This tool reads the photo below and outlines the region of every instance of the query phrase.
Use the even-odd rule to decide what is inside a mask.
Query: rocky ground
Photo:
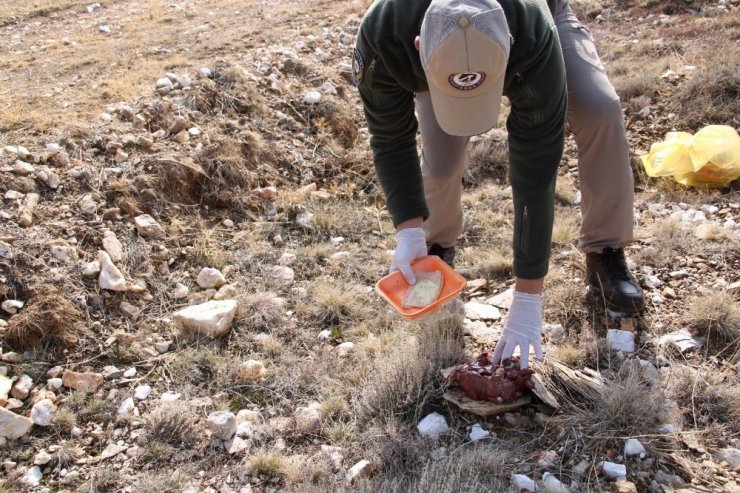
[[[351,82],[351,51],[365,2],[183,1],[169,4],[136,0],[89,3],[38,0],[0,9],[0,301],[0,433],[1,491],[531,491],[536,481],[538,491],[740,491],[740,345],[740,196],[737,186],[701,190],[646,176],[639,158],[671,130],[694,132],[710,123],[739,127],[738,2],[577,2],[576,11],[588,21],[624,106],[636,175],[635,244],[627,251],[650,305],[635,333],[619,329],[584,289],[584,258],[577,248],[580,200],[574,143],[569,140],[559,176],[552,265],[545,297],[546,360],[533,366],[546,391],[498,415],[480,416],[450,401],[441,370],[469,361],[497,339],[511,293],[511,198],[505,172],[505,133],[500,128],[472,141],[464,201],[467,225],[456,262],[468,281],[460,313],[419,323],[401,320],[374,291],[373,284],[385,274],[393,245],[392,227],[374,176],[360,104]]]

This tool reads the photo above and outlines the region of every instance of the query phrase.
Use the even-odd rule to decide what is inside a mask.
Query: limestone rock
[[[230,440],[234,435],[237,428],[237,424],[235,415],[228,411],[217,411],[209,415],[207,419],[207,426],[214,436],[223,440]]]
[[[222,286],[226,283],[226,278],[218,269],[205,267],[201,269],[201,270],[197,278],[197,282],[200,287],[205,289],[214,288],[218,288]]]
[[[52,421],[53,416],[56,411],[56,407],[50,399],[42,399],[34,404],[31,410],[31,418],[34,424],[41,426],[50,426]]]
[[[210,301],[201,304],[189,306],[178,311],[173,314],[173,318],[176,324],[181,331],[196,334],[206,335],[212,337],[219,337],[223,335],[228,331],[235,316],[238,304],[235,300],[222,300],[218,301]]]
[[[100,273],[98,277],[99,288],[115,291],[127,291],[127,283],[121,272],[113,263],[108,253],[104,251],[98,251],[98,261],[100,265]]]
[[[624,449],[624,453],[626,457],[635,456],[639,456],[643,459],[646,455],[646,451],[642,443],[637,439],[628,439],[625,443]]]
[[[494,306],[473,301],[465,302],[465,317],[471,320],[499,320],[501,316],[499,309]]]
[[[427,437],[435,439],[438,438],[450,430],[445,417],[438,413],[433,412],[421,420],[417,425],[417,429],[421,435]]]
[[[516,492],[529,492],[534,493],[536,490],[535,482],[527,476],[522,474],[513,474],[511,480]]]
[[[151,216],[147,214],[136,216],[134,219],[137,232],[142,238],[146,238],[159,239],[165,236],[165,232],[161,225]]]
[[[103,249],[109,254],[110,258],[113,262],[120,262],[124,257],[124,253],[123,246],[114,234],[103,237],[102,241]]]
[[[266,371],[264,364],[260,361],[252,359],[249,359],[240,364],[239,369],[242,376],[249,379],[258,379],[264,376]]]
[[[347,472],[345,476],[346,481],[350,484],[353,484],[358,479],[367,475],[370,471],[370,462],[367,460],[361,460],[352,466]]]
[[[320,405],[317,403],[313,403],[305,407],[300,407],[294,412],[295,428],[298,433],[315,435],[320,433],[322,427],[320,409]]]
[[[104,379],[102,374],[91,372],[76,372],[69,370],[65,370],[62,376],[63,383],[65,387],[77,390],[81,390],[89,392],[93,392],[99,389],[103,385]]]
[[[30,376],[26,374],[22,374],[16,381],[11,390],[11,395],[15,398],[21,400],[25,400],[28,396],[30,391],[33,387],[33,380]]]
[[[0,437],[8,439],[16,439],[22,436],[28,432],[33,424],[32,419],[16,414],[0,406]]]

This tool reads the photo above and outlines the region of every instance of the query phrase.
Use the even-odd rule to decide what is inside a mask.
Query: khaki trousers
[[[606,247],[622,247],[633,240],[633,179],[629,157],[629,151],[619,97],[609,81],[596,50],[594,41],[590,33],[575,16],[565,2],[555,17],[565,62],[568,94],[568,124],[577,144],[582,220],[580,246],[585,253],[600,252]],[[420,128],[422,148],[421,163],[426,201],[431,213],[424,225],[428,243],[438,243],[444,247],[453,246],[463,231],[462,190],[462,179],[466,169],[465,151],[469,138],[447,135],[436,122],[429,94],[425,92],[416,94],[416,110]]]

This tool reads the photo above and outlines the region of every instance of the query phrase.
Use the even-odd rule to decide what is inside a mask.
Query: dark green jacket
[[[531,280],[547,274],[553,221],[554,191],[558,164],[562,156],[566,110],[566,84],[564,62],[553,18],[557,0],[499,0],[507,19],[512,39],[503,92],[511,102],[511,111],[507,121],[509,141],[510,176],[515,204],[514,274]],[[355,56],[355,74],[368,125],[375,166],[395,225],[411,218],[428,217],[416,144],[417,124],[414,111],[414,93],[429,90],[414,42],[430,0],[376,0],[366,13],[358,34]]]

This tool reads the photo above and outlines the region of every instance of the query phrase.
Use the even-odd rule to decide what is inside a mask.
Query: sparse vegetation
[[[737,275],[740,270],[739,187],[705,191],[646,176],[639,157],[671,130],[692,132],[711,122],[738,127],[737,1],[578,0],[570,4],[588,24],[623,106],[636,182],[635,242],[627,252],[649,301],[633,354],[610,351],[605,342],[610,323],[601,303],[585,297],[584,260],[578,249],[579,217],[576,143],[569,133],[556,188],[556,222],[544,301],[544,321],[564,328],[543,339],[547,359],[532,365],[561,403],[557,412],[539,402],[498,418],[464,413],[442,397],[447,388],[439,370],[466,361],[492,344],[474,334],[488,329],[494,340],[503,320],[411,322],[398,317],[372,289],[387,271],[394,246],[393,226],[373,170],[366,125],[350,71],[355,33],[368,2],[317,1],[312,4],[226,0],[91,2],[32,0],[0,5],[0,156],[0,299],[24,302],[16,314],[0,310],[1,369],[14,384],[26,374],[34,386],[13,412],[28,417],[38,397],[54,398],[57,409],[48,427],[34,425],[26,437],[3,444],[4,472],[0,492],[30,490],[23,477],[36,460],[48,458],[38,490],[94,492],[231,491],[250,484],[253,492],[508,492],[512,472],[541,480],[540,452],[558,451],[558,475],[588,491],[606,491],[615,486],[597,471],[601,460],[625,463],[637,491],[667,489],[667,476],[716,492],[738,480],[711,453],[737,444],[740,402],[737,368],[740,334]],[[470,140],[462,200],[465,227],[456,250],[456,269],[470,281],[461,298],[486,303],[513,285],[511,237],[513,197],[508,183],[507,100],[494,130]],[[195,281],[202,267],[220,268],[239,307],[229,333],[218,339],[182,336],[171,320],[174,311],[216,296]],[[123,255],[113,263],[143,292],[101,290],[92,263],[111,231],[121,240]],[[229,454],[230,441],[215,438],[205,420],[215,410],[242,411],[244,451]],[[97,391],[76,391],[50,378],[68,369],[108,374]],[[451,431],[436,441],[419,436],[417,422],[433,410],[445,416]],[[683,328],[702,339],[703,346],[682,353],[677,344],[658,345],[658,338]],[[317,410],[318,432],[296,433],[296,409],[310,404]],[[166,232],[161,238],[145,237],[134,225],[135,216],[150,213]],[[19,211],[30,192],[40,197],[30,228],[19,227]],[[624,439],[637,437],[647,446],[647,459],[624,459]],[[350,486],[346,470],[363,459],[369,468]],[[475,422],[495,435],[472,443],[469,430]],[[56,174],[61,187],[47,187],[40,172]],[[119,416],[119,406],[130,398],[136,410]],[[152,388],[146,399],[132,397],[144,383]],[[126,449],[103,460],[109,444]],[[672,435],[657,432],[665,424],[676,425]],[[321,96],[313,104],[305,96],[315,90]]]

